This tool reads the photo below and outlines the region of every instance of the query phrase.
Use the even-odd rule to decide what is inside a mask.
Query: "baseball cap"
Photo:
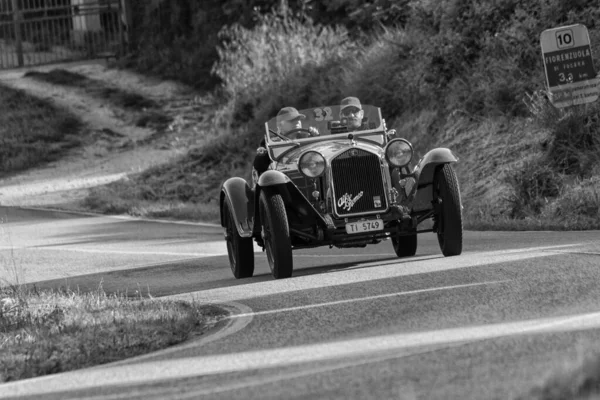
[[[340,111],[341,111],[348,107],[355,107],[359,109],[359,110],[362,109],[361,103],[357,97],[347,97],[343,99],[342,98],[340,105]]]
[[[307,117],[303,114],[300,114],[296,108],[292,107],[284,107],[278,112],[277,117],[277,121],[279,122],[284,121],[288,121],[293,120],[297,118],[303,119]]]

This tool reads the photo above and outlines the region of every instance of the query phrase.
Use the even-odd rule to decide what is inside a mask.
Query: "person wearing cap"
[[[349,132],[364,129],[363,125],[364,111],[360,102],[357,97],[347,97],[342,99],[340,103],[340,122],[347,127]]]
[[[293,130],[302,128],[302,120],[307,117],[299,112],[295,107],[284,107],[277,113],[277,127],[278,133],[284,136],[289,132]],[[258,149],[253,164],[254,169],[257,171],[258,175],[267,170],[271,162],[269,155],[265,147],[265,142],[263,138]],[[319,132],[316,128],[311,126],[308,130],[311,136],[318,136]],[[280,140],[276,136],[273,140]]]
[[[302,128],[302,120],[307,117],[303,114],[299,113],[297,109],[293,107],[284,107],[277,113],[278,133],[279,133],[285,136],[289,132],[293,130]],[[319,134],[318,130],[312,126],[308,128],[311,136],[318,136]]]
[[[342,124],[347,127],[347,131],[349,132],[368,129],[367,125],[364,122],[364,111],[358,97],[345,97],[340,103],[340,120]],[[394,129],[387,130],[385,126],[385,120],[383,123],[387,138],[390,140],[396,136],[396,130]]]

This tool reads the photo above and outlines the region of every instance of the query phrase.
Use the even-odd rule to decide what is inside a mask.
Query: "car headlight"
[[[412,146],[409,142],[404,139],[394,139],[388,143],[385,153],[387,161],[392,165],[396,167],[402,167],[407,165],[412,160],[413,154],[413,150]]]
[[[302,174],[310,178],[314,178],[320,176],[324,172],[325,168],[325,160],[323,156],[319,153],[314,151],[308,151],[301,156],[298,164],[298,168]]]

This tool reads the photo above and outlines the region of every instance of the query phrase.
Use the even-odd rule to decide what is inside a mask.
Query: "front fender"
[[[222,185],[220,199],[220,207],[221,225],[225,228],[224,209],[224,205],[227,201],[233,213],[234,222],[237,228],[238,232],[241,237],[251,237],[254,223],[254,192],[245,180],[238,177],[227,179]]]
[[[433,181],[436,168],[440,165],[457,162],[458,158],[454,155],[450,149],[444,148],[436,148],[429,151],[418,163],[414,171],[414,177],[416,181],[417,190],[413,202],[413,210],[418,211],[427,210],[432,208],[433,192]]]
[[[449,148],[435,148],[426,153],[424,157],[420,160],[415,169],[415,176],[419,187],[428,185],[433,183],[434,168],[441,164],[452,163],[456,163],[458,159]]]
[[[283,173],[279,171],[275,170],[267,170],[261,174],[258,180],[258,186],[265,187],[278,185],[285,184],[291,181],[289,177]]]

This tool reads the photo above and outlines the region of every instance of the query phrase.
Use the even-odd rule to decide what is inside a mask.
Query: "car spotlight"
[[[409,164],[412,159],[413,155],[413,150],[412,146],[409,142],[404,139],[392,139],[388,144],[385,152],[386,158],[389,163],[395,167],[403,167]]]
[[[325,168],[325,160],[323,156],[319,153],[314,151],[308,151],[301,156],[298,163],[298,168],[301,173],[307,177],[311,178],[315,178],[319,176],[324,172]]]

